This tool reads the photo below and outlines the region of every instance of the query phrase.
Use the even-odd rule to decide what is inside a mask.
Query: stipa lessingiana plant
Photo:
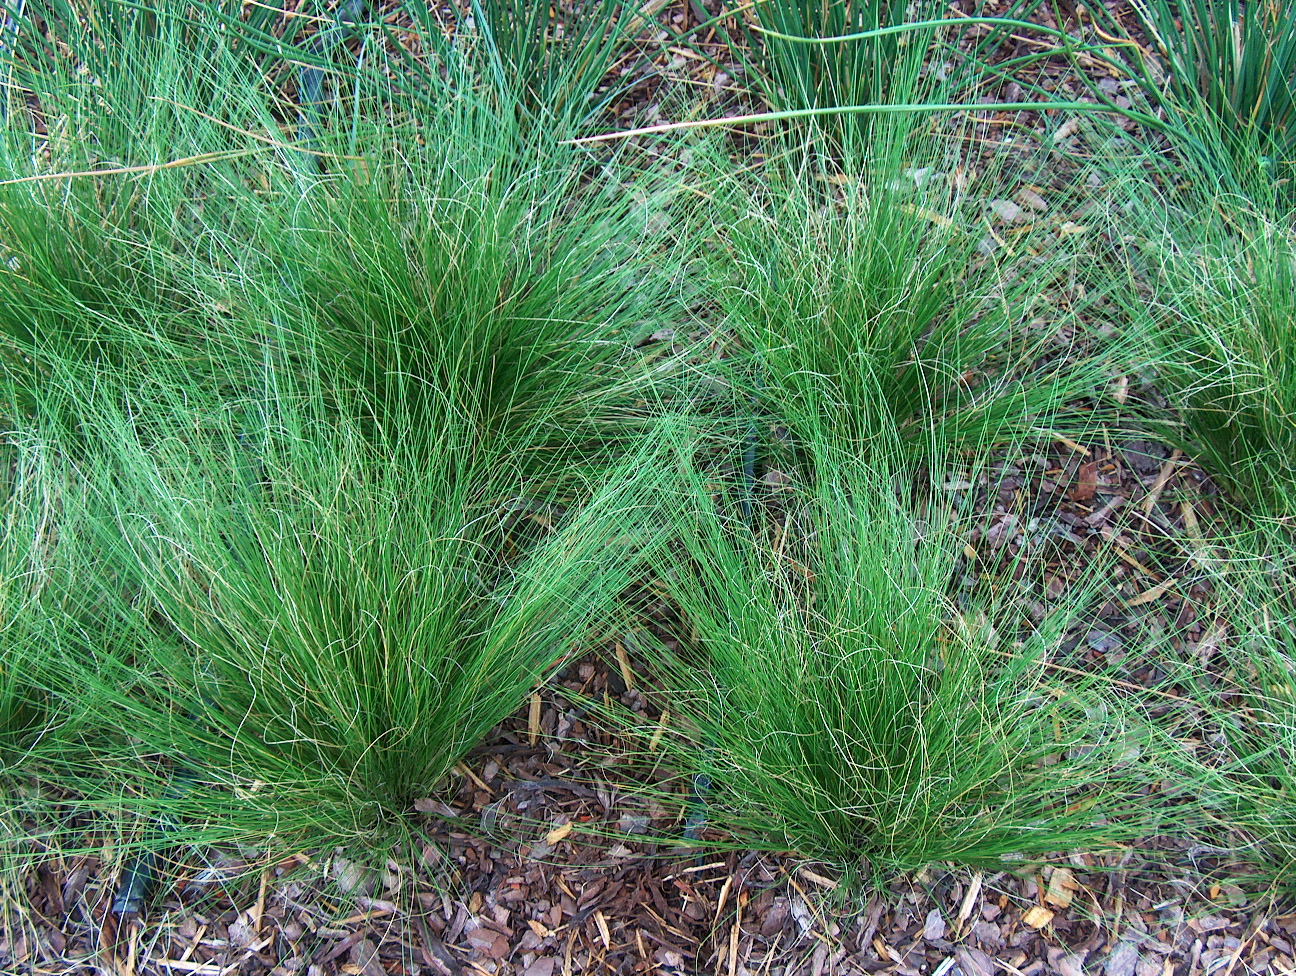
[[[79,136],[58,144],[68,170],[9,185],[2,288],[8,296],[5,420],[54,442],[86,495],[61,533],[60,552],[78,558],[63,587],[76,595],[36,693],[84,721],[59,723],[40,759],[41,782],[81,809],[182,823],[183,834],[141,828],[141,845],[235,837],[371,838],[427,790],[581,639],[595,637],[641,552],[640,511],[654,503],[663,466],[641,452],[662,375],[637,368],[634,341],[669,324],[671,261],[657,245],[660,180],[635,178],[610,158],[591,175],[572,149],[526,158],[472,98],[444,105],[418,144],[410,128],[321,129],[313,143],[330,160],[321,173],[304,173],[264,90],[221,106],[248,114],[204,117],[191,86],[160,92],[170,72],[202,74],[207,62],[182,60],[188,22],[160,17],[147,39],[132,34],[145,19],[126,17],[119,61],[94,62],[93,38],[67,25],[87,50],[41,75],[52,105],[73,107],[99,87],[108,106],[168,104],[127,132],[87,111],[76,115]],[[14,167],[44,167],[19,153],[12,138]],[[348,159],[357,140],[372,156]]]
[[[22,750],[45,717],[38,701],[41,696],[39,673],[52,662],[40,660],[50,650],[45,641],[48,610],[42,604],[53,575],[61,570],[52,560],[58,505],[44,454],[38,445],[15,443],[19,438],[9,432],[1,449],[6,475],[0,483],[0,621],[0,769],[6,769],[22,755]]]
[[[529,3],[524,0],[471,0],[469,17],[460,18],[456,44],[471,48],[484,82],[503,111],[516,117],[524,136],[582,135],[623,89],[617,82],[609,83],[609,73],[626,45],[627,28],[639,21],[633,4],[597,3],[559,6]]]
[[[634,344],[672,321],[679,304],[673,294],[679,258],[670,254],[652,216],[667,208],[670,196],[645,179],[624,184],[610,167],[607,179],[584,180],[571,158],[523,171],[508,164],[506,145],[443,148],[432,158],[383,168],[369,183],[349,182],[310,198],[282,224],[265,230],[267,299],[297,324],[285,342],[308,345],[334,386],[361,392],[354,400],[377,431],[412,417],[430,430],[462,426],[487,454],[505,441],[516,448],[517,464],[527,467],[562,452],[571,460],[606,455],[628,444],[671,371],[668,360],[640,369]]]
[[[1013,32],[1031,31],[1028,21],[1039,0],[1019,0],[985,18],[979,4],[965,17],[950,18],[944,6],[935,3],[861,2],[854,0],[760,0],[737,16],[716,18],[716,26],[729,33],[731,56],[740,62],[760,96],[774,112],[814,112],[818,114],[784,121],[796,152],[809,151],[821,161],[852,169],[874,156],[880,141],[900,140],[938,124],[925,106],[970,100],[979,86],[1027,69],[1035,57],[1012,57],[997,65],[999,48]],[[911,106],[915,111],[896,113],[885,119],[861,108]]]
[[[136,364],[162,361],[234,403],[257,385],[265,356],[287,360],[331,387],[344,388],[379,436],[415,414],[429,427],[466,423],[485,451],[495,436],[530,441],[523,456],[568,451],[604,459],[633,435],[648,403],[658,398],[654,377],[636,367],[635,341],[673,323],[678,260],[667,247],[662,215],[673,196],[664,178],[632,173],[612,158],[588,175],[582,155],[567,147],[527,156],[491,113],[469,98],[447,102],[421,130],[351,118],[353,129],[320,131],[311,142],[319,158],[328,158],[324,178],[302,178],[298,147],[257,131],[275,131],[273,93],[237,84],[248,38],[231,29],[186,60],[180,44],[197,25],[165,9],[142,21],[108,4],[129,39],[147,27],[154,33],[105,61],[92,37],[41,72],[51,111],[63,106],[76,132],[58,134],[61,174],[46,173],[20,154],[17,134],[9,148],[25,182],[0,187],[1,350],[19,411],[32,411],[35,389],[52,370],[97,363],[96,383],[147,382]],[[128,137],[114,129],[122,108],[100,116],[80,110],[91,97],[163,107],[135,119]],[[187,79],[211,70],[237,93],[212,117]],[[143,171],[89,176],[110,161]],[[76,397],[68,397],[64,427],[79,426]],[[357,140],[373,157],[355,159]]]
[[[88,757],[101,730],[84,723],[82,665],[68,666],[74,648],[92,648],[92,662],[130,628],[91,592],[99,587],[93,570],[102,554],[86,529],[85,510],[92,491],[57,440],[32,426],[9,426],[0,434],[0,455],[4,460],[4,473],[0,480],[0,771],[13,778],[37,777],[45,771],[45,759],[52,755]]]
[[[840,107],[919,100],[919,77],[934,34],[930,29],[849,40],[823,45],[804,43],[801,39],[843,37],[928,19],[937,14],[938,5],[893,3],[862,3],[849,0],[764,0],[753,5],[751,18],[735,18],[741,33],[731,41],[731,49],[741,58],[767,104],[776,111]],[[862,156],[870,141],[871,120],[844,115],[813,121],[799,130],[826,158],[839,159]]]
[[[1037,240],[1038,247],[998,248],[984,203],[966,199],[958,189],[957,164],[934,153],[891,167],[882,158],[867,175],[844,181],[826,202],[795,173],[774,176],[770,189],[736,193],[724,200],[714,224],[721,228],[710,275],[723,283],[715,296],[734,341],[720,368],[727,382],[744,395],[739,409],[752,412],[762,438],[767,424],[785,427],[795,445],[826,435],[866,455],[872,443],[898,435],[919,456],[934,440],[953,450],[969,450],[1004,439],[1080,427],[1087,422],[1127,338],[1101,339],[1083,334],[1073,309],[1061,309],[1044,297],[1054,285],[1078,273],[1076,259],[1047,232]]]
[[[206,457],[179,443],[170,451],[129,446],[89,478],[101,491],[97,541],[118,598],[117,613],[134,622],[138,644],[80,651],[88,700],[117,741],[97,748],[95,762],[117,793],[90,787],[70,760],[61,774],[88,791],[90,804],[149,809],[166,804],[133,776],[155,784],[183,774],[185,809],[206,809],[193,828],[254,837],[258,832],[331,839],[380,836],[414,800],[437,790],[454,764],[576,648],[597,637],[639,562],[664,533],[644,516],[662,490],[652,450],[626,460],[590,489],[588,501],[565,511],[532,494],[505,456],[482,458],[453,433],[439,432],[434,446],[378,451],[358,432],[320,422],[302,426],[300,437],[259,442],[253,484],[242,482],[237,455],[247,448],[233,436]],[[118,442],[132,445],[130,428],[117,429]]]
[[[826,446],[815,461],[816,485],[795,496],[778,531],[768,536],[728,513],[701,476],[679,504],[676,543],[655,566],[682,614],[679,649],[658,648],[654,661],[667,693],[675,733],[663,738],[659,726],[643,731],[699,793],[709,827],[745,846],[789,851],[837,864],[912,870],[932,861],[992,863],[1066,849],[1096,850],[1132,838],[1148,826],[1142,815],[1141,722],[1107,693],[1100,675],[1060,683],[1045,668],[1077,611],[1062,611],[1028,632],[1016,632],[1012,615],[988,599],[956,608],[948,597],[958,538],[947,515],[910,507],[912,469],[895,455],[877,452],[867,464]]]
[[[186,384],[247,386],[242,370],[244,354],[260,360],[258,348],[242,348],[266,324],[245,319],[246,335],[224,326],[215,336],[211,323],[240,318],[249,305],[236,300],[253,227],[238,224],[245,204],[273,179],[283,187],[287,147],[276,147],[271,95],[249,77],[246,61],[230,50],[227,35],[180,22],[166,6],[148,12],[105,1],[84,7],[43,8],[47,31],[32,4],[16,29],[15,83],[32,92],[49,124],[42,152],[32,152],[34,116],[26,110],[11,114],[0,138],[0,157],[7,175],[0,189],[0,352],[13,409],[27,418],[40,400],[46,423],[52,419],[53,399],[39,389],[66,369],[88,368],[84,383],[147,384],[139,364],[165,361],[186,372]],[[80,425],[76,396],[66,397],[61,423],[66,432]]]
[[[1292,664],[1296,648],[1296,609],[1292,597],[1296,568],[1293,563],[1290,528],[1270,521],[1197,547],[1197,557],[1207,569],[1219,610],[1212,627],[1195,646],[1176,681],[1185,702],[1177,715],[1180,732],[1167,731],[1162,751],[1169,763],[1169,787],[1194,801],[1176,827],[1192,839],[1203,873],[1247,890],[1288,898],[1296,889],[1296,783],[1292,771],[1296,756],[1296,678]],[[1160,655],[1169,662],[1183,654],[1168,646]]]
[[[1151,357],[1153,381],[1174,407],[1176,419],[1161,426],[1165,436],[1196,458],[1252,516],[1290,519],[1296,511],[1296,343],[1291,326],[1296,312],[1296,242],[1281,224],[1225,198],[1171,223],[1151,225],[1142,250],[1151,270],[1139,293],[1126,296],[1132,316],[1144,320],[1157,343]]]
[[[453,104],[471,105],[513,149],[547,150],[563,139],[587,133],[636,77],[613,72],[618,61],[632,52],[631,33],[645,22],[632,5],[601,3],[551,7],[510,0],[478,0],[445,9],[404,2],[394,17],[361,0],[346,0],[326,12],[322,4],[316,12],[317,31],[307,37],[300,25],[311,20],[300,15],[285,21],[226,5],[201,14],[181,9],[171,13],[186,23],[216,22],[261,68],[266,77],[283,85],[287,60],[299,68],[295,86],[305,130],[313,133],[320,122],[343,131],[357,115],[373,111],[399,118],[412,111],[424,116],[444,111]],[[388,26],[393,20],[403,25],[399,33]]]

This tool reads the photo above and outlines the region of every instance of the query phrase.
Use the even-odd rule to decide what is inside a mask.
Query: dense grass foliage
[[[1189,125],[1217,127],[1227,152],[1241,169],[1258,159],[1273,178],[1289,181],[1296,152],[1296,26],[1286,5],[1272,0],[1250,3],[1197,0],[1138,0],[1132,5],[1166,70],[1171,106],[1183,113]],[[1149,81],[1155,78],[1151,68],[1141,61]]]
[[[1088,421],[1068,413],[1079,399],[1101,400],[1112,361],[1123,354],[1118,343],[1092,342],[1072,326],[1083,307],[1060,310],[1047,298],[1050,284],[1072,274],[1070,257],[1060,249],[1038,258],[1049,242],[1024,239],[1016,249],[1000,249],[986,233],[985,201],[969,199],[959,188],[954,163],[931,146],[919,158],[883,155],[851,180],[826,185],[803,172],[772,166],[768,184],[734,193],[712,218],[724,231],[714,272],[724,283],[716,299],[736,340],[734,354],[722,364],[727,382],[744,391],[761,421],[781,424],[802,447],[828,437],[863,454],[897,435],[920,458],[938,444],[942,450],[969,451],[1017,437],[1036,436],[1069,427],[1073,434]]]
[[[1289,519],[1296,511],[1296,366],[1293,326],[1296,298],[1296,244],[1282,224],[1227,201],[1174,226],[1155,227],[1146,247],[1153,262],[1147,286],[1154,304],[1135,307],[1152,317],[1150,333],[1159,339],[1159,379],[1179,409],[1179,441],[1255,515]]]
[[[893,450],[876,449],[867,463],[819,442],[814,484],[792,494],[778,532],[754,531],[716,498],[700,473],[681,502],[677,541],[654,565],[683,615],[679,650],[658,649],[660,677],[682,718],[681,734],[664,745],[676,763],[710,785],[708,816],[746,845],[794,852],[833,863],[910,870],[934,861],[986,863],[1077,847],[1092,851],[1131,837],[1147,826],[1136,810],[1144,789],[1140,723],[1105,692],[1101,674],[1062,685],[1044,669],[1085,606],[1086,594],[1076,593],[1070,609],[1019,635],[1009,609],[984,600],[957,606],[949,600],[959,535],[948,511],[915,508],[906,490],[913,473]]]
[[[409,433],[403,449],[375,449],[355,427],[297,411],[286,397],[268,426],[245,439],[232,435],[204,453],[178,441],[145,452],[125,423],[115,429],[111,459],[85,475],[101,494],[85,525],[130,601],[117,594],[116,609],[133,628],[138,645],[82,651],[102,723],[129,715],[129,753],[149,758],[155,769],[185,770],[211,792],[248,791],[256,794],[227,828],[263,827],[277,817],[336,837],[367,828],[435,790],[457,760],[572,651],[595,639],[653,536],[635,528],[656,495],[648,458],[633,457],[589,489],[590,500],[568,515],[532,495],[507,456],[482,456],[454,434]]]
[[[6,648],[1,688],[8,767],[112,815],[127,809],[183,824],[164,838],[369,838],[442,782],[452,765],[576,647],[597,639],[653,532],[647,512],[672,468],[655,460],[651,427],[679,372],[671,356],[646,365],[634,348],[674,310],[680,260],[667,251],[661,214],[674,195],[658,176],[608,160],[595,172],[546,134],[530,155],[468,100],[419,129],[366,122],[314,132],[311,149],[329,163],[316,173],[277,122],[277,94],[246,83],[249,36],[202,29],[177,7],[149,14],[109,4],[88,11],[126,39],[115,49],[76,16],[59,22],[68,49],[28,50],[21,70],[35,72],[77,132],[49,156],[27,156],[21,118],[7,132],[11,181],[0,187],[5,425],[13,469],[3,550]],[[210,116],[201,85],[224,80],[238,95]],[[372,154],[351,156],[358,131]],[[82,104],[107,90],[99,111]]]
[[[470,0],[441,17],[424,3],[378,14],[355,3],[284,19],[259,6],[81,1],[30,6],[5,37],[4,69],[15,87],[0,149],[0,766],[23,815],[2,811],[13,849],[42,832],[44,849],[94,845],[95,831],[120,831],[127,849],[248,841],[260,850],[391,841],[413,802],[440,789],[458,762],[576,650],[602,646],[651,585],[681,626],[653,643],[648,663],[674,716],[658,757],[704,806],[711,840],[907,870],[938,860],[1009,866],[1064,850],[1104,851],[1156,830],[1244,831],[1277,876],[1290,864],[1291,632],[1290,566],[1262,559],[1291,529],[1296,396],[1290,354],[1296,257],[1277,188],[1288,114],[1275,79],[1285,47],[1261,54],[1254,35],[1285,37],[1262,3],[1224,71],[1219,41],[1176,40],[1151,3],[1139,7],[1167,58],[1190,146],[1216,141],[1272,163],[1235,198],[1218,199],[1201,160],[1122,159],[1126,173],[1184,165],[1173,196],[1145,180],[1105,183],[1084,169],[1057,175],[1037,219],[1006,218],[1006,199],[1052,158],[983,165],[966,119],[926,111],[1039,61],[999,50],[1013,23],[944,25],[935,6],[766,0],[717,21],[755,101],[783,111],[906,106],[783,128],[737,162],[729,138],[677,133],[619,148],[570,139],[604,132],[649,42],[635,7]],[[1149,746],[1161,734],[1129,683],[1063,663],[1103,582],[1101,561],[1060,611],[1027,614],[1029,571],[966,584],[958,574],[968,514],[932,490],[955,463],[975,480],[1031,440],[1084,435],[1121,421],[1191,452],[1258,524],[1248,563],[1218,555],[1197,564],[1235,598],[1233,639],[1256,668],[1235,690],[1242,709],[1201,712],[1228,740],[1223,758]],[[1175,412],[1113,410],[1114,379],[1134,375],[1158,387]],[[1110,214],[1110,235],[1061,224],[1063,202]],[[1124,275],[1108,277],[1088,249],[1127,244]],[[1150,799],[1176,803],[1168,826]]]
[[[344,181],[334,193],[314,195],[263,229],[268,263],[280,276],[267,282],[285,320],[295,323],[286,344],[309,347],[326,363],[331,387],[352,392],[359,411],[381,432],[411,421],[429,430],[464,429],[470,438],[464,449],[489,453],[506,443],[519,466],[548,464],[551,454],[606,456],[611,446],[635,431],[631,413],[645,395],[647,374],[635,370],[633,345],[656,329],[654,318],[672,313],[676,259],[665,250],[662,232],[649,226],[669,205],[670,192],[642,179],[630,190],[615,177],[588,182],[574,166],[539,161],[524,172],[507,164],[508,145],[502,143],[444,148],[438,158],[394,166],[364,183]]]

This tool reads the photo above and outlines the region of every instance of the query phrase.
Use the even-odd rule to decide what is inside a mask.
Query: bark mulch
[[[916,875],[861,878],[851,886],[827,868],[787,856],[660,843],[681,832],[680,810],[644,800],[631,788],[656,770],[611,761],[610,738],[572,702],[606,694],[641,710],[653,706],[632,659],[593,654],[573,665],[469,756],[445,796],[419,801],[410,812],[411,840],[378,863],[360,863],[353,852],[306,851],[269,866],[251,850],[168,864],[146,916],[117,919],[110,910],[121,864],[106,845],[103,856],[51,857],[25,877],[25,890],[5,890],[0,918],[0,974],[364,974],[498,974],[550,976],[588,973],[741,976],[895,973],[901,976],[1082,976],[1197,976],[1296,972],[1296,905],[1248,890],[1244,866],[1232,863],[1233,837],[1211,848],[1161,836],[1102,860],[1078,852],[1023,874],[933,866]],[[1086,444],[1054,443],[948,487],[971,495],[982,520],[966,541],[963,574],[969,588],[998,574],[1030,572],[1037,581],[1039,615],[1082,583],[1099,546],[1116,547],[1111,600],[1072,641],[1057,667],[1115,667],[1132,688],[1163,687],[1167,721],[1191,726],[1197,716],[1161,684],[1167,670],[1139,650],[1150,635],[1226,688],[1232,683],[1224,654],[1230,631],[1192,554],[1209,541],[1218,506],[1216,489],[1186,458],[1116,429]],[[741,72],[712,31],[621,67],[647,77],[615,110],[625,127],[660,121],[673,78],[714,109],[736,115],[751,109],[734,82]],[[1046,177],[1024,173],[1020,190],[992,207],[997,232],[1044,218],[1055,222],[1060,240],[1084,235],[1083,212],[1054,205]],[[1032,149],[1048,131],[1063,149],[1084,153],[1083,135],[1045,116],[997,115],[989,102],[981,126],[988,153]],[[659,21],[681,37],[714,12],[714,3],[685,1],[656,6]],[[1059,94],[1083,97],[1061,62],[1053,67]],[[1123,396],[1156,397],[1130,377],[1116,377]],[[763,470],[771,492],[793,473]],[[1111,8],[1128,21],[1125,3]]]

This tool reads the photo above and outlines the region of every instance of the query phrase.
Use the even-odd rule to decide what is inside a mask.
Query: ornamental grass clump
[[[52,495],[49,473],[39,446],[9,442],[0,451],[7,472],[0,484],[0,633],[0,768],[8,772],[11,764],[21,760],[24,748],[38,731],[45,716],[40,690],[40,670],[51,663],[40,659],[48,649],[44,642],[46,615],[43,604],[58,569],[50,560],[56,532],[58,503]]]
[[[1207,204],[1171,224],[1149,222],[1142,255],[1148,267],[1126,299],[1131,316],[1142,321],[1155,343],[1150,358],[1152,381],[1174,407],[1175,417],[1158,421],[1166,437],[1199,461],[1252,518],[1289,520],[1296,515],[1296,391],[1296,243],[1284,225],[1228,198]]]
[[[883,155],[864,176],[826,183],[809,181],[772,163],[768,187],[737,188],[718,202],[714,225],[725,228],[713,250],[711,277],[721,283],[715,298],[733,341],[716,372],[740,396],[738,411],[752,416],[761,440],[758,453],[772,450],[766,427],[783,427],[793,447],[808,445],[823,434],[866,455],[874,444],[897,436],[917,460],[936,442],[953,451],[974,450],[1001,440],[1067,431],[1073,437],[1089,423],[1130,341],[1123,333],[1104,338],[1086,333],[1079,317],[1085,301],[1067,305],[1051,300],[1055,284],[1078,277],[1076,246],[1041,226],[1005,241],[993,210],[965,195],[967,175],[956,157],[944,157],[934,145],[917,160]],[[991,187],[995,175],[981,174]]]
[[[668,356],[650,367],[641,363],[634,345],[678,316],[677,281],[681,259],[671,254],[661,218],[673,195],[650,175],[636,176],[609,163],[600,177],[587,177],[571,150],[524,166],[501,141],[472,142],[461,128],[447,125],[440,147],[381,168],[368,181],[350,180],[311,195],[262,230],[265,298],[295,325],[282,337],[286,346],[316,357],[331,387],[352,391],[354,407],[380,438],[409,418],[430,430],[465,427],[485,455],[507,442],[519,467],[542,468],[554,457],[604,459],[632,445],[651,409],[677,375]]]
[[[23,764],[39,795],[93,815],[139,814],[138,846],[255,838],[269,845],[374,838],[395,826],[414,800],[441,787],[454,763],[585,641],[595,641],[655,535],[648,511],[669,475],[651,431],[679,373],[671,355],[645,364],[635,343],[675,321],[678,266],[660,216],[673,199],[664,178],[605,157],[595,170],[570,146],[527,152],[468,91],[416,123],[398,92],[386,104],[358,98],[311,134],[320,167],[305,168],[271,89],[240,84],[213,110],[195,77],[225,65],[232,84],[255,58],[251,32],[204,30],[189,62],[185,46],[216,9],[139,11],[108,3],[119,57],[105,56],[86,22],[59,24],[61,44],[29,50],[23,77],[72,128],[51,134],[51,155],[23,153],[27,116],[10,116],[4,156],[17,181],[0,187],[0,350],[5,366],[0,416],[13,443],[46,443],[60,475],[40,482],[60,515],[50,554],[65,561],[58,612],[22,600],[24,527],[3,563],[18,627],[39,619],[38,638],[5,657],[4,706],[48,702],[41,752]],[[49,673],[22,667],[33,655],[49,662]]]
[[[1206,571],[1216,610],[1212,626],[1184,655],[1162,637],[1157,657],[1176,673],[1173,679],[1181,702],[1159,729],[1168,766],[1167,788],[1187,800],[1175,822],[1178,832],[1191,838],[1198,870],[1213,880],[1288,898],[1296,889],[1296,696],[1296,601],[1292,600],[1296,570],[1289,525],[1266,520],[1194,546],[1194,560]]]
[[[777,531],[753,530],[726,508],[700,474],[680,501],[676,541],[654,564],[681,615],[679,647],[658,649],[656,663],[672,716],[670,736],[653,726],[642,733],[690,786],[711,836],[763,850],[784,850],[840,865],[912,870],[931,862],[1002,863],[1064,850],[1094,851],[1121,844],[1148,828],[1142,721],[1116,698],[1100,673],[1055,675],[1049,669],[1089,599],[1085,592],[1034,627],[1023,625],[1007,603],[974,597],[957,606],[950,597],[959,539],[949,512],[912,505],[913,470],[900,454],[875,451],[867,463],[825,443],[815,457],[816,481],[790,499]]]
[[[730,46],[766,103],[776,112],[920,101],[939,86],[923,83],[923,65],[932,45],[934,31],[904,26],[938,16],[939,5],[925,2],[916,5],[893,2],[861,3],[848,0],[762,0],[752,6],[752,17],[735,17],[737,30]],[[792,138],[830,160],[861,159],[870,143],[872,119],[842,113],[793,123]],[[838,38],[831,43],[812,43],[825,38]],[[900,28],[896,33],[886,33],[885,28]],[[876,31],[876,36],[855,36]]]
[[[83,515],[100,554],[98,576],[86,581],[121,623],[124,638],[109,646],[69,642],[67,663],[104,738],[90,752],[50,767],[94,808],[156,812],[177,796],[154,788],[180,777],[187,823],[203,835],[310,837],[316,842],[382,835],[416,799],[440,789],[454,764],[572,652],[597,638],[638,562],[653,547],[653,529],[641,518],[659,491],[648,455],[631,457],[573,503],[536,495],[504,456],[481,458],[461,436],[408,432],[404,450],[376,449],[362,432],[321,415],[301,416],[285,397],[267,429],[245,439],[232,435],[203,452],[177,438],[145,449],[124,417],[98,419],[115,444],[98,466],[82,472],[97,494]],[[185,836],[183,826],[169,832],[168,843]]]
[[[1001,49],[1009,40],[1033,29],[1028,21],[1040,0],[1015,0],[989,18],[979,3],[955,17],[941,3],[843,0],[758,0],[738,17],[725,11],[701,27],[715,26],[729,38],[729,56],[742,67],[741,76],[780,119],[790,152],[809,155],[828,168],[852,172],[871,161],[879,145],[912,137],[919,143],[941,124],[951,105],[973,103],[978,92],[1020,72],[1025,79],[1038,54],[1003,56]],[[701,58],[713,59],[704,45],[693,45]],[[1070,49],[1070,38],[1059,38]]]

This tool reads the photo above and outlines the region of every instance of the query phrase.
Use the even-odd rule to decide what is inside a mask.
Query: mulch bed
[[[933,866],[915,876],[865,877],[851,887],[827,868],[785,856],[662,844],[681,830],[680,811],[646,801],[632,789],[651,769],[616,762],[613,735],[591,723],[575,701],[606,694],[635,709],[654,707],[631,658],[594,654],[573,664],[468,756],[447,794],[419,802],[411,813],[414,840],[377,865],[357,862],[346,852],[305,852],[267,867],[251,852],[229,853],[213,867],[169,864],[145,919],[110,912],[120,864],[92,856],[49,859],[26,876],[26,891],[6,891],[0,919],[0,973],[233,974],[501,974],[549,976],[589,973],[742,976],[875,973],[934,976],[1081,976],[1182,976],[1296,972],[1296,906],[1244,891],[1225,844],[1208,850],[1163,837],[1105,859],[1075,853],[1025,875]],[[1188,556],[1216,521],[1216,490],[1198,468],[1167,448],[1114,431],[1087,444],[1047,444],[949,488],[969,494],[982,517],[967,539],[962,572],[967,586],[1028,567],[1038,588],[1038,614],[1082,583],[1098,547],[1116,548],[1111,600],[1069,644],[1061,667],[1116,667],[1132,689],[1158,685],[1176,708],[1157,663],[1138,652],[1148,633],[1171,635],[1165,644],[1228,687],[1228,665],[1219,659],[1229,627],[1216,613],[1209,581]],[[699,39],[720,67],[676,46],[656,62],[622,67],[655,75],[615,108],[625,127],[660,121],[672,83],[732,115],[751,110],[732,82],[740,73],[714,33]],[[1024,176],[1019,194],[995,212],[1000,230],[1044,218],[1075,231],[1084,212],[1053,212],[1046,179]],[[1000,118],[986,105],[982,132],[990,153],[1002,150],[1005,130],[1026,148],[1053,122],[1016,113]],[[657,18],[682,35],[715,5],[685,0],[663,7]],[[762,470],[771,505],[786,473]],[[1059,63],[1058,94],[1082,97]],[[1126,377],[1121,395],[1156,397]]]
[[[218,871],[184,864],[170,866],[145,920],[110,913],[119,865],[88,857],[47,861],[7,903],[0,943],[0,970],[7,973],[286,974],[633,974],[810,974],[895,973],[901,976],[990,976],[994,973],[1129,976],[1289,972],[1295,970],[1296,908],[1245,891],[1223,848],[1202,849],[1162,836],[1116,856],[1073,854],[1023,875],[933,866],[915,876],[865,877],[849,888],[831,869],[786,856],[677,847],[660,841],[681,835],[680,810],[645,800],[633,790],[650,771],[619,762],[615,735],[593,723],[578,702],[607,695],[638,711],[654,707],[632,656],[591,654],[570,667],[465,759],[449,794],[416,803],[414,841],[379,864],[360,863],[342,851],[305,853],[259,870],[229,856]],[[1196,579],[1175,538],[1211,523],[1214,489],[1197,468],[1158,444],[1131,439],[1111,445],[1055,444],[1025,458],[1005,458],[980,486],[983,521],[968,535],[967,579],[1023,565],[1039,566],[1040,612],[1082,575],[1096,545],[1115,543],[1121,553],[1112,586],[1124,589],[1071,644],[1065,666],[1120,665],[1131,686],[1159,683],[1162,676],[1134,648],[1148,627],[1178,631],[1172,645],[1199,660],[1222,640],[1205,581]],[[1034,547],[1048,554],[1028,563],[1017,554]]]

